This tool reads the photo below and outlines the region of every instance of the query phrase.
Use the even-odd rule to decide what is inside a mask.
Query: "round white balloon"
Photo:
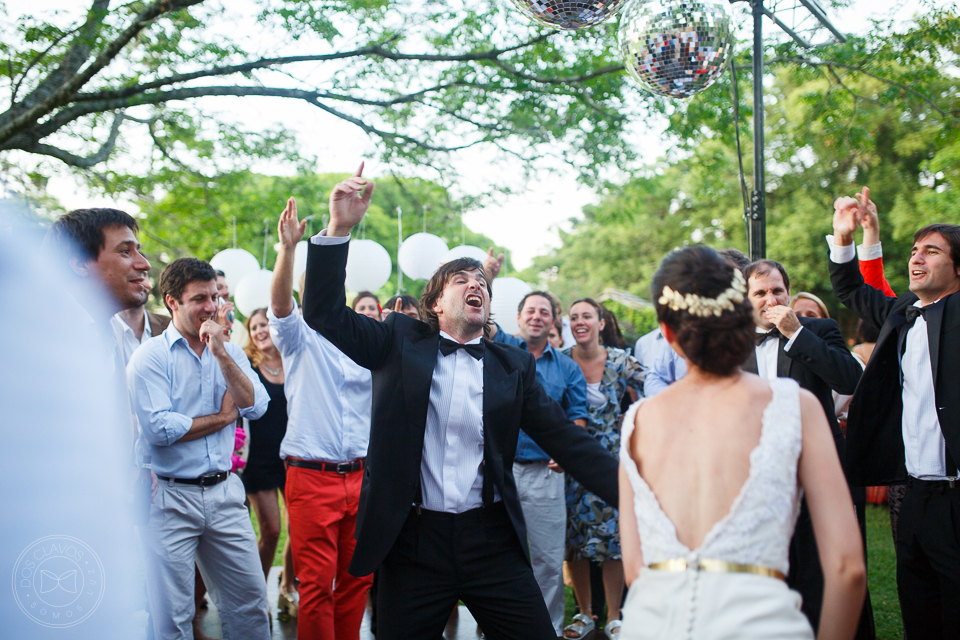
[[[426,233],[417,233],[404,240],[398,252],[398,263],[404,274],[412,279],[426,280],[432,276],[442,262],[443,258],[448,252],[447,244],[440,237]]]
[[[482,263],[488,256],[487,252],[478,247],[469,245],[459,245],[449,250],[441,261],[441,265],[459,258],[463,257],[476,259]]]
[[[494,280],[492,284],[493,292],[493,297],[491,301],[491,312],[494,320],[499,324],[500,328],[510,334],[515,334],[519,332],[519,327],[517,323],[518,307],[523,297],[533,290],[531,286],[518,278],[510,277],[505,277]]]
[[[347,260],[345,286],[347,290],[356,292],[363,291],[376,291],[383,287],[389,279],[392,271],[392,261],[386,249],[375,241],[371,240],[360,239],[351,241]]]
[[[302,294],[300,287],[300,277],[306,270],[308,247],[308,242],[302,241],[295,246],[295,252],[293,274],[293,284],[297,291]]]
[[[270,301],[270,293],[273,276],[273,272],[268,270],[260,270],[246,275],[237,286],[233,296],[237,308],[243,315],[248,317],[252,312],[259,308],[269,307]]]
[[[210,261],[211,266],[224,272],[226,280],[232,294],[235,294],[240,281],[246,276],[259,270],[260,266],[256,258],[249,252],[243,249],[231,248],[217,253]]]

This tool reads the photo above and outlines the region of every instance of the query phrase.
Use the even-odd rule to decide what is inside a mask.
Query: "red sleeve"
[[[884,276],[883,261],[882,257],[871,260],[859,260],[859,266],[860,270],[866,284],[883,292],[887,297],[896,297],[895,293],[889,285]]]

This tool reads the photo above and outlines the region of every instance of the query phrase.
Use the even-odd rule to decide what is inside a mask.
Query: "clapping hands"
[[[870,189],[864,186],[862,192],[853,197],[840,197],[834,202],[835,211],[833,220],[835,243],[839,245],[850,245],[853,241],[853,235],[857,228],[862,226],[864,230],[864,245],[870,245],[879,243],[879,225],[876,205],[870,199]]]

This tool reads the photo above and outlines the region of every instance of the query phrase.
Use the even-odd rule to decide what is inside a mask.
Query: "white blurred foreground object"
[[[209,262],[214,269],[223,271],[229,288],[234,292],[242,279],[249,274],[257,272],[260,268],[259,262],[251,253],[243,249],[231,248],[217,253]]]
[[[142,609],[143,581],[137,582],[136,572],[143,564],[135,545],[131,498],[133,484],[129,402],[118,396],[113,377],[109,324],[100,325],[93,317],[109,318],[106,292],[80,282],[73,274],[59,268],[62,259],[44,255],[36,228],[25,228],[12,220],[8,204],[0,201],[0,300],[5,301],[0,326],[11,337],[4,354],[5,362],[16,365],[0,367],[0,406],[4,407],[0,437],[0,483],[8,489],[0,500],[0,565],[7,588],[0,591],[0,638],[40,640],[144,639],[147,615]],[[20,315],[29,308],[29,322]]]
[[[293,274],[293,281],[298,293],[302,294],[299,288],[299,284],[301,276],[306,270],[308,248],[309,244],[306,240],[296,243],[295,252]],[[279,242],[276,247],[280,247]]]
[[[493,281],[493,296],[491,302],[491,313],[494,320],[500,325],[501,329],[512,335],[519,332],[519,327],[517,323],[518,307],[521,301],[526,294],[532,291],[532,287],[520,279],[512,277],[502,277]]]
[[[233,290],[235,303],[240,312],[246,317],[250,316],[255,309],[268,307],[270,303],[270,294],[273,272],[268,270],[259,270],[248,274],[241,280]]]
[[[350,241],[346,272],[345,286],[348,291],[376,291],[383,287],[389,279],[392,272],[393,265],[389,254],[383,246],[372,240],[359,239]]]
[[[429,279],[439,267],[448,251],[446,243],[440,237],[427,233],[417,233],[404,240],[398,251],[398,263],[404,275],[412,279],[425,280]]]

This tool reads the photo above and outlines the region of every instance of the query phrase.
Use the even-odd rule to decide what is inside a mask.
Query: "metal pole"
[[[748,236],[750,260],[766,258],[765,226],[766,222],[764,156],[764,119],[763,96],[763,57],[762,18],[764,14],[763,0],[751,0],[754,31],[753,54],[753,81],[754,127],[753,143],[754,149],[754,189],[751,195],[751,214],[748,226]]]
[[[399,252],[403,242],[402,213],[402,209],[398,206],[396,210],[398,219],[398,237],[397,254],[398,258],[397,263],[397,295],[401,294],[403,290],[402,270],[399,263]]]

